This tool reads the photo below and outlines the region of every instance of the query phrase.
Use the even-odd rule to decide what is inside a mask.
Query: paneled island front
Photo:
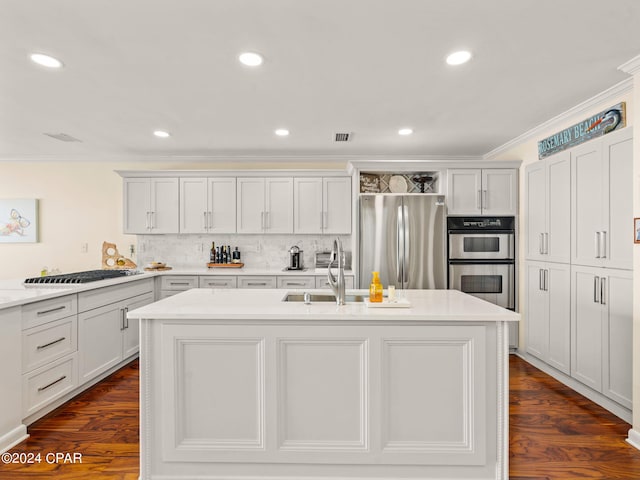
[[[411,290],[400,292],[408,308],[374,308],[350,294],[365,293],[348,290],[347,305],[339,306],[312,295],[310,305],[300,301],[303,292],[277,290],[253,290],[193,289],[130,312],[129,317],[141,321],[141,479],[279,480],[450,479],[508,479],[508,322],[519,321],[519,315],[455,290]],[[327,295],[326,290],[308,292]]]

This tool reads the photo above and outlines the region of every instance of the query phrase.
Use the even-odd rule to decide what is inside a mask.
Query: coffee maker
[[[289,251],[289,265],[286,270],[303,270],[302,254],[303,250],[300,250],[298,246],[292,246]]]

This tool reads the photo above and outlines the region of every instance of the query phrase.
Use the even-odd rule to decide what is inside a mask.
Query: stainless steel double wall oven
[[[448,241],[448,288],[459,290],[511,310],[515,310],[515,217],[447,217]]]

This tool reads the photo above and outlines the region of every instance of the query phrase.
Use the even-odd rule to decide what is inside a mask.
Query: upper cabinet
[[[180,233],[236,233],[236,177],[209,178],[195,177],[180,178]]]
[[[571,177],[571,155],[569,151],[565,151],[529,165],[525,170],[526,228],[525,244],[526,258],[530,260],[542,260],[554,262],[569,263],[570,259],[571,193],[570,189]]]
[[[449,169],[447,173],[447,198],[448,214],[453,215],[517,215],[517,169]]]
[[[237,223],[237,233],[293,233],[293,177],[238,177],[237,182],[237,203],[236,207]]]
[[[179,191],[178,178],[171,178],[160,177],[156,178],[125,178],[123,187],[124,191],[124,234],[155,234],[178,233],[179,203]]]
[[[296,177],[294,181],[294,233],[311,234],[351,234],[351,177]]]
[[[571,150],[572,188],[572,263],[577,265],[594,266],[627,269],[632,269],[632,224],[633,152],[632,129],[628,128],[604,136],[601,140],[588,142]]]

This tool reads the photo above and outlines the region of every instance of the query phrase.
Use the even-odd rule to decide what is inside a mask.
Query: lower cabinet
[[[573,266],[571,271],[572,279],[571,304],[572,355],[571,364],[571,376],[627,408],[632,409],[632,304],[633,298],[632,271],[590,267]]]
[[[329,289],[330,287],[328,280],[327,275],[325,275],[320,277],[316,277],[315,288],[322,289]],[[354,289],[354,276],[345,276],[345,289]]]
[[[127,311],[153,302],[153,292],[145,294],[123,300],[78,314],[79,347],[79,385],[86,382],[116,365],[128,357],[138,352],[138,323],[127,319]]]
[[[297,289],[304,288],[315,289],[315,276],[277,276],[277,288],[286,288]]]
[[[238,288],[256,288],[273,289],[277,288],[277,280],[275,276],[238,276],[238,280],[237,285]]]
[[[234,276],[199,276],[199,288],[237,288],[237,278]]]
[[[557,263],[526,262],[527,300],[527,337],[526,348],[527,352],[566,374],[570,374],[571,341],[570,334],[570,306],[571,282],[570,265]]]

